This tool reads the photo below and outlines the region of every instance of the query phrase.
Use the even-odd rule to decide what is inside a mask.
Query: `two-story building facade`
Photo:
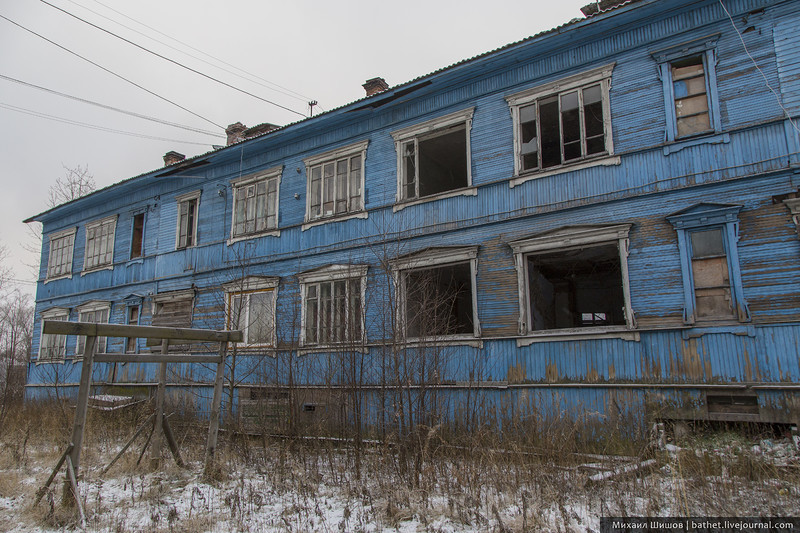
[[[375,94],[324,114],[263,133],[124,181],[30,218],[42,222],[44,234],[28,397],[77,388],[82,339],[40,335],[42,319],[242,329],[246,337],[229,358],[229,402],[268,403],[278,418],[287,404],[308,418],[354,416],[383,425],[416,414],[506,421],[565,416],[608,419],[682,418],[796,423],[800,414],[800,238],[800,4],[793,0],[637,0],[622,4]],[[95,380],[110,389],[142,392],[155,383],[155,364],[96,365]],[[171,370],[170,390],[204,410],[210,394],[210,372],[197,364]],[[100,339],[102,352],[146,350],[137,339]]]

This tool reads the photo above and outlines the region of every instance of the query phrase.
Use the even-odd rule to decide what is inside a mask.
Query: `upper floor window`
[[[631,306],[627,264],[629,223],[609,226],[576,226],[550,232],[509,243],[515,253],[520,298],[521,334],[552,330],[598,327],[634,327],[634,316]]]
[[[243,331],[243,345],[251,347],[260,346],[275,346],[275,329],[276,297],[278,282],[277,278],[257,276],[250,276],[240,280],[225,284],[227,315],[227,329]]]
[[[77,228],[72,228],[49,235],[50,244],[48,257],[47,276],[47,280],[63,277],[71,276],[75,236]]]
[[[716,80],[716,44],[719,34],[715,34],[710,36],[671,47],[652,54],[658,63],[663,86],[667,127],[666,136],[669,142],[697,135],[721,130],[721,121]]]
[[[276,230],[278,221],[279,189],[282,166],[270,169],[262,173],[237,179],[232,181],[233,195],[234,199],[231,237],[235,239],[241,237],[262,234],[266,232]]]
[[[364,342],[363,307],[367,265],[331,265],[297,275],[301,283],[302,303],[302,344],[306,346],[317,346],[359,343]]]
[[[392,135],[395,141],[397,156],[397,201],[409,201],[465,189],[471,186],[471,169],[470,136],[474,107],[395,131]]]
[[[66,335],[62,335],[46,334],[42,333],[40,339],[38,362],[42,362],[63,361],[66,355]],[[69,316],[69,309],[65,308],[51,308],[41,313],[42,323],[46,320],[57,321],[67,321]]]
[[[357,213],[364,211],[364,165],[368,141],[363,141],[305,159],[307,182],[307,198],[306,221],[310,222],[315,220]]]
[[[132,221],[131,236],[130,259],[134,259],[142,257],[143,253],[144,229],[145,221],[145,213],[138,213],[133,216]]]
[[[472,338],[481,335],[477,314],[475,283],[475,274],[477,266],[477,247],[446,247],[429,249],[404,256],[391,261],[398,287],[400,328],[404,338],[415,340],[461,337]]]
[[[96,323],[100,323],[104,324],[109,322],[109,318],[111,307],[111,303],[106,301],[91,301],[77,307],[79,322]],[[80,357],[84,355],[86,336],[78,336],[76,348],[76,355]],[[100,352],[104,352],[106,349],[107,337],[98,337],[94,349],[95,353]]]
[[[178,209],[176,239],[176,248],[180,249],[195,246],[197,238],[197,225],[199,204],[201,191],[196,191],[176,197]]]
[[[91,222],[86,224],[86,237],[84,271],[111,267],[113,263],[114,240],[117,216],[115,215],[98,221]]]
[[[506,97],[513,116],[515,147],[515,173],[519,175],[528,172],[544,170],[577,163],[600,156],[613,154],[613,149],[609,97],[610,81],[614,63]]]
[[[744,322],[750,320],[750,313],[744,296],[738,257],[738,216],[741,206],[702,203],[667,217],[676,229],[681,260],[681,265],[684,287],[684,321],[689,324],[700,322],[735,320]]]

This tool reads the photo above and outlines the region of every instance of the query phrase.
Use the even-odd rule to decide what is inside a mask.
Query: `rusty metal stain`
[[[526,370],[522,363],[518,363],[517,365],[509,366],[506,379],[510,383],[521,383],[525,381],[526,377]]]
[[[558,381],[558,370],[555,362],[546,365],[546,373],[545,377],[548,382],[554,382]]]

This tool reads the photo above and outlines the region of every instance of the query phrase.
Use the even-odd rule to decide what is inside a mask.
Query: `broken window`
[[[521,334],[551,330],[600,327],[635,327],[634,316],[631,308],[627,269],[627,260],[629,224],[607,226],[575,226],[548,232],[510,243],[515,253],[519,280],[522,320]]]
[[[145,216],[143,212],[138,214],[134,215],[132,222],[132,231],[131,242],[130,259],[141,258],[143,251],[144,222]]]
[[[528,276],[528,292],[532,331],[614,325],[625,325],[625,302],[622,283],[620,256],[617,243],[546,253],[531,254],[526,257]]]
[[[403,271],[403,280],[405,311],[406,337],[413,338],[439,337],[450,335],[474,335],[474,315],[471,266],[468,262],[453,265],[445,265],[431,268]]]
[[[512,110],[515,125],[516,167],[517,174],[561,166],[612,153],[611,129],[608,92],[613,65],[602,67],[549,84],[521,92],[507,98]]]
[[[200,194],[200,190],[177,198],[178,206],[176,245],[177,250],[178,249],[196,246],[197,222]]]
[[[701,203],[667,217],[676,229],[681,257],[681,268],[684,284],[684,319],[686,323],[692,324],[698,321],[733,320],[750,321],[750,315],[744,296],[738,257],[738,213],[742,206],[718,204]]]
[[[716,80],[716,44],[719,34],[714,34],[704,38],[680,44],[651,54],[659,64],[663,87],[667,127],[666,136],[668,141],[721,130],[721,125]]]
[[[66,335],[62,335],[46,334],[42,333],[40,339],[38,362],[63,361],[66,355]],[[43,323],[45,320],[54,321],[68,321],[69,310],[64,308],[55,308],[44,312],[40,315]]]
[[[364,340],[363,294],[365,287],[367,267],[358,265],[332,265],[299,275],[303,300],[303,344],[310,346],[360,342]]]
[[[86,233],[85,254],[84,271],[112,266],[115,230],[117,217],[115,215],[105,219],[86,224]]]
[[[308,180],[307,187],[308,192],[307,221],[361,212],[364,210],[363,188],[364,184],[364,162],[368,143],[365,141],[305,159]]]
[[[473,108],[393,132],[398,156],[398,200],[413,200],[471,187],[470,154],[470,142],[469,138]]]
[[[235,180],[232,184],[234,200],[233,207],[232,238],[258,234],[277,229],[278,193],[282,167],[278,167],[256,176]]]
[[[71,275],[74,245],[74,240],[76,232],[76,228],[71,228],[67,230],[50,235],[50,247],[48,259],[47,274],[47,280]]]

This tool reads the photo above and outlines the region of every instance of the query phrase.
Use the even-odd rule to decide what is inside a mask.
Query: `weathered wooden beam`
[[[47,489],[50,485],[57,475],[60,469],[73,449],[73,445],[71,443],[65,450],[45,483],[37,492],[35,501],[33,505],[36,506],[44,495]]]
[[[168,417],[164,417],[162,425],[165,438],[175,460],[177,465],[180,467],[184,467],[184,463],[181,456],[179,451],[179,447],[168,421]]]
[[[81,372],[81,378],[76,405],[73,427],[73,432],[71,442],[73,447],[68,457],[68,464],[74,471],[74,475],[77,476],[79,471],[81,450],[85,428],[88,409],[88,400],[91,389],[93,362],[94,352],[97,340],[97,336],[87,336],[84,346],[84,351]]]
[[[125,362],[137,363],[210,363],[208,364],[218,363],[220,359],[218,355],[178,354],[151,353],[147,354],[97,353],[94,358],[94,361],[100,363],[127,363]]]
[[[68,455],[66,459],[67,467],[67,472],[72,494],[78,509],[82,529],[86,529],[86,519],[85,514],[80,497],[77,480],[76,472],[70,457]]]
[[[150,453],[151,453],[151,467],[154,471],[160,467],[162,446],[163,424],[163,415],[165,396],[167,362],[161,362],[159,366],[158,381],[158,385],[156,395],[156,407],[153,437]],[[163,339],[161,347],[162,355],[166,356],[168,354],[169,340]]]
[[[204,465],[204,476],[210,477],[215,469],[215,457],[217,445],[219,423],[225,368],[225,357],[227,350],[227,342],[220,342],[219,353],[220,361],[217,366],[209,424],[209,430]]]
[[[192,340],[214,342],[240,342],[244,339],[241,331],[222,331],[182,328],[112,324],[106,324],[45,320],[43,324],[43,334],[119,337],[154,338],[176,340]]]

